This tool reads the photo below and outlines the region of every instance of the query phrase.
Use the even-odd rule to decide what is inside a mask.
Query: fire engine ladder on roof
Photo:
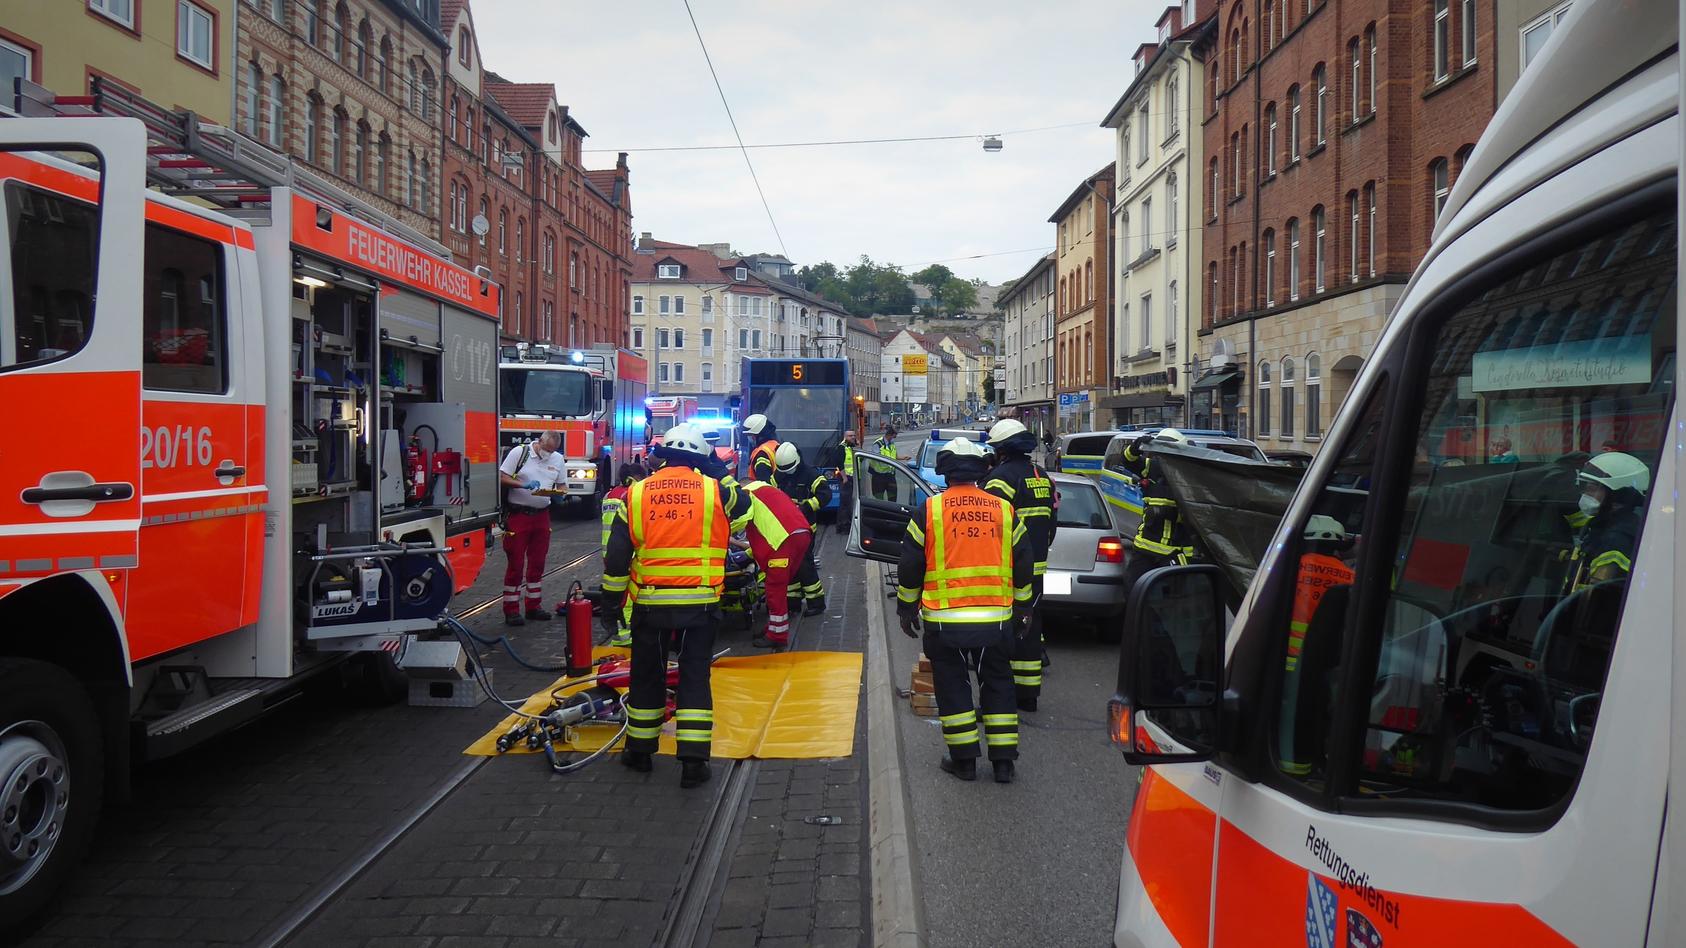
[[[365,222],[444,259],[452,259],[447,247],[291,158],[233,129],[202,121],[194,112],[169,110],[116,83],[97,76],[92,79],[92,94],[83,96],[62,96],[27,80],[16,80],[14,102],[17,115],[55,117],[104,115],[134,118],[144,125],[148,138],[148,183],[160,192],[208,204],[234,217],[266,223],[270,221],[273,187],[285,187]]]

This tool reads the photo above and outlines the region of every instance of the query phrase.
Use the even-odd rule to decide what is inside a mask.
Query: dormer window
[[[744,267],[735,267],[734,277],[736,281],[741,282],[746,281],[748,276],[748,270]]]
[[[662,279],[679,279],[681,276],[681,266],[677,264],[662,264],[658,266],[658,277]]]

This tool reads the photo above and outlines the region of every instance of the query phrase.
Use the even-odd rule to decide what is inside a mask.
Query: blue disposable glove
[[[540,489],[541,485],[538,480],[531,480],[524,485],[527,490],[532,491]]]

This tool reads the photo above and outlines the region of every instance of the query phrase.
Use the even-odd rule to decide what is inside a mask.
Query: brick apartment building
[[[1192,420],[1198,427],[1223,427],[1257,439],[1265,449],[1313,451],[1373,346],[1408,277],[1427,249],[1437,214],[1468,153],[1496,109],[1498,58],[1490,5],[1470,0],[1346,0],[1238,0],[1207,13],[1196,51],[1205,63],[1206,87],[1202,110],[1205,162],[1199,195],[1204,221],[1204,298],[1200,314]]]
[[[1048,220],[1056,225],[1057,239],[1055,267],[1057,286],[1055,389],[1059,394],[1080,396],[1082,400],[1069,411],[1060,414],[1060,428],[1067,431],[1087,430],[1095,423],[1096,411],[1111,387],[1112,349],[1108,339],[1112,308],[1111,222],[1115,166],[1111,163],[1080,183]]]
[[[587,171],[581,163],[585,130],[559,102],[553,84],[507,82],[483,64],[471,8],[462,0],[443,0],[441,26],[450,43],[443,67],[444,213],[443,240],[461,263],[487,267],[504,287],[504,338],[581,346],[627,343],[627,314],[632,267],[629,174],[624,153],[612,169]],[[485,234],[474,232],[483,220]]]
[[[328,179],[424,236],[440,237],[440,196],[441,126],[439,81],[446,41],[438,26],[438,0],[259,0],[238,4],[233,88],[235,125],[241,132],[290,154]]]

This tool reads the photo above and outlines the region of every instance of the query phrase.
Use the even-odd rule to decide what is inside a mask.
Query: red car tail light
[[[1096,553],[1096,561],[1108,563],[1122,563],[1124,556],[1124,545],[1120,539],[1113,537],[1105,537],[1099,541]]]

